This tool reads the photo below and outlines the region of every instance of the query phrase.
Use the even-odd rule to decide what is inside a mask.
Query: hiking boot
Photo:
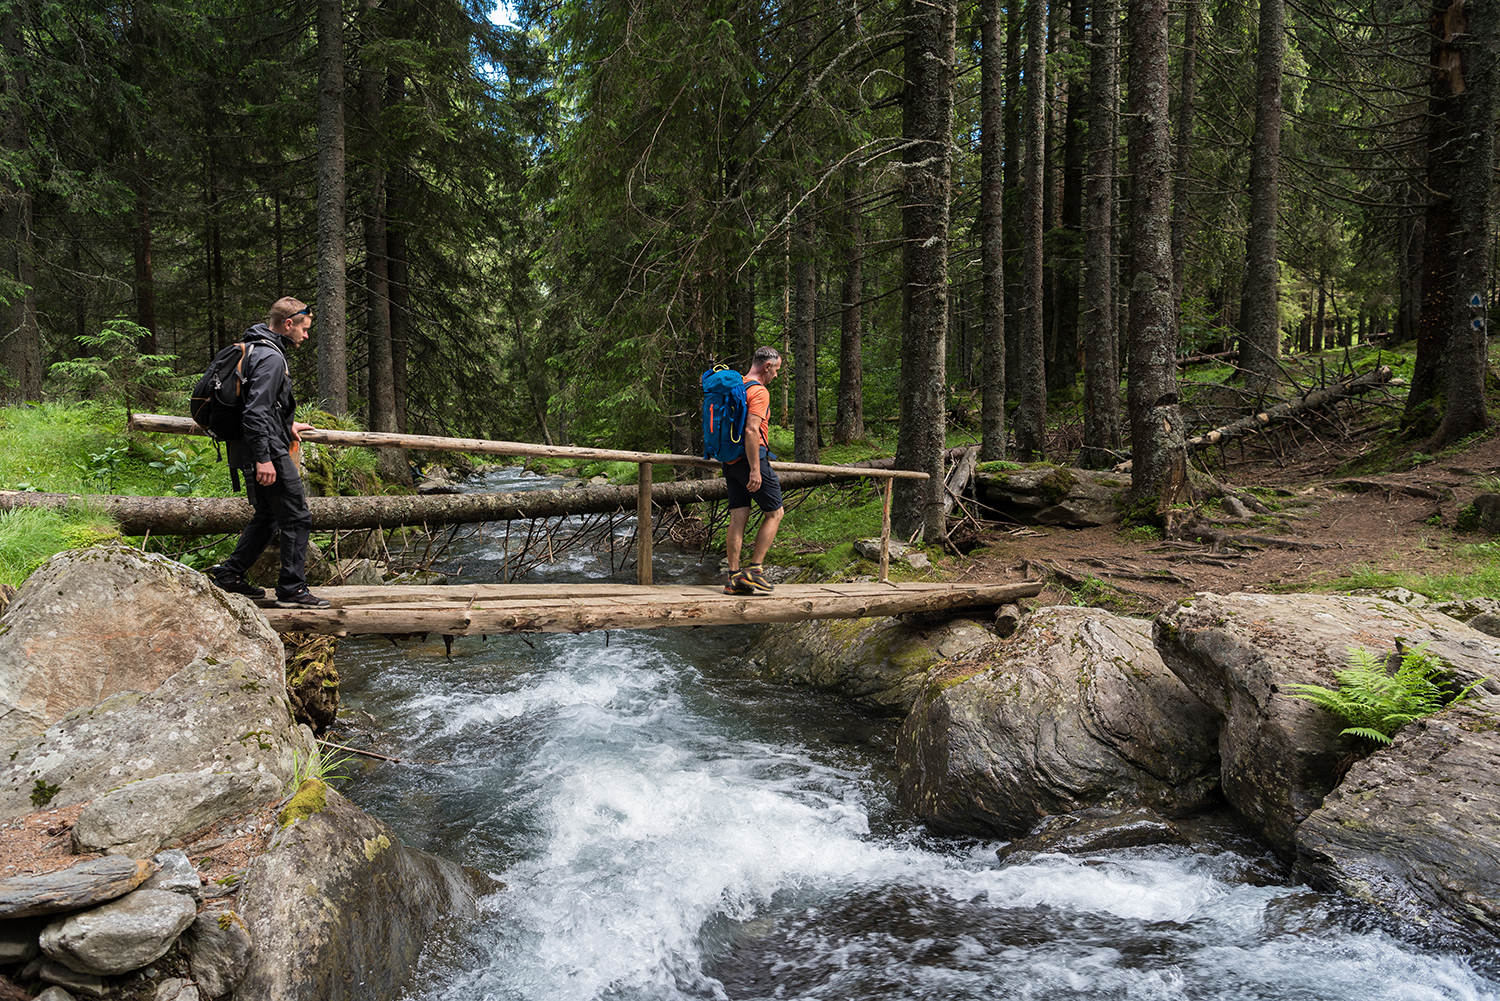
[[[761,564],[751,564],[741,571],[742,585],[750,588],[751,593],[762,594],[771,592],[775,586],[770,583]]]
[[[252,584],[242,576],[233,573],[220,566],[213,566],[205,574],[217,587],[228,592],[242,595],[257,600],[263,599],[267,596],[265,590]]]
[[[313,595],[308,589],[304,588],[288,597],[277,596],[274,607],[290,609],[320,609],[332,607],[328,600]]]
[[[754,588],[745,580],[745,571],[741,570],[731,573],[724,588],[725,593],[730,594],[746,595],[754,593]]]

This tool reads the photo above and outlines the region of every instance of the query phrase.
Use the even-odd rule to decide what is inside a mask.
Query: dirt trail
[[[1463,545],[1486,541],[1484,536],[1453,531],[1457,513],[1481,491],[1477,483],[1500,475],[1500,440],[1489,439],[1465,451],[1400,472],[1349,475],[1337,471],[1370,447],[1356,443],[1335,446],[1320,442],[1278,462],[1265,457],[1213,467],[1211,472],[1229,487],[1277,490],[1271,524],[1255,518],[1232,530],[1293,540],[1300,548],[1227,549],[1216,552],[1204,544],[1146,540],[1113,527],[1082,529],[1039,528],[987,529],[982,535],[983,550],[949,561],[948,571],[958,579],[995,580],[1046,579],[1052,582],[1034,604],[1086,602],[1133,614],[1153,614],[1169,603],[1197,592],[1293,591],[1342,577],[1361,567],[1429,575],[1463,571],[1468,563],[1457,552]]]

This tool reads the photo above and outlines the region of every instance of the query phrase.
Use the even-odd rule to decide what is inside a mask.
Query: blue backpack
[[[728,464],[742,458],[745,453],[743,438],[748,410],[746,390],[749,385],[761,385],[753,380],[747,384],[737,371],[721,365],[702,373],[701,383],[704,395],[702,406],[702,425],[704,444],[703,457]]]

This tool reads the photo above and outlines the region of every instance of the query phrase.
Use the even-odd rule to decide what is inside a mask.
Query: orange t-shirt
[[[765,431],[769,424],[770,400],[769,391],[767,387],[752,379],[749,375],[744,375],[743,380],[746,385],[747,411],[746,432],[753,426],[756,428],[761,446],[767,446]],[[758,422],[752,425],[752,421]]]

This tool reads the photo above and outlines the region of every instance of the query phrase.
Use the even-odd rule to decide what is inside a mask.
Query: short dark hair
[[[781,357],[779,351],[773,347],[764,345],[756,348],[752,357],[752,368],[756,367],[765,362],[779,360]]]

